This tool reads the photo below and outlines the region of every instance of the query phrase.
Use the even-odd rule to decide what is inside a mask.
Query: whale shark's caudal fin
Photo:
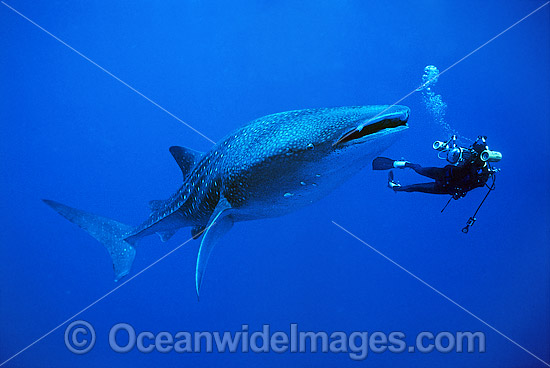
[[[132,227],[110,219],[75,209],[57,202],[49,200],[42,200],[65,218],[79,226],[104,245],[112,259],[116,282],[129,273],[132,264],[135,257],[135,250],[130,243],[124,240],[132,230]]]

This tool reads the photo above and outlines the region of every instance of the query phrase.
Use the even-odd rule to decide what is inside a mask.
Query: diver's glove
[[[393,171],[390,171],[388,174],[388,187],[393,190],[395,191],[395,187],[396,188],[401,186],[398,182],[394,181],[394,178]]]

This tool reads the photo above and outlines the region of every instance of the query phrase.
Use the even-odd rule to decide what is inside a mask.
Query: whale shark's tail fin
[[[132,264],[135,257],[135,249],[125,239],[132,230],[132,227],[110,219],[79,210],[70,207],[54,201],[44,199],[43,201],[64,217],[86,231],[93,237],[103,244],[108,251],[112,259],[116,282],[129,273]]]

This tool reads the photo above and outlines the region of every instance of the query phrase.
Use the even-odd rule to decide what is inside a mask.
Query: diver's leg
[[[441,181],[444,179],[445,175],[445,168],[433,167],[423,167],[419,164],[407,163],[406,166],[407,167],[412,169],[417,173],[421,175],[432,179]]]
[[[424,183],[402,186],[396,186],[392,188],[396,192],[400,191],[401,192],[419,192],[433,194],[447,194],[443,188],[434,182]]]

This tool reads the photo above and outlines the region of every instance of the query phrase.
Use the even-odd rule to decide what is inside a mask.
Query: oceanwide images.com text
[[[387,333],[378,331],[373,332],[359,331],[352,332],[334,331],[300,331],[297,324],[291,324],[288,331],[271,331],[270,324],[264,324],[260,330],[251,330],[248,324],[241,325],[240,331],[231,332],[207,331],[195,332],[181,331],[175,332],[161,331],[156,333],[149,331],[138,331],[129,323],[119,323],[112,326],[106,339],[111,349],[118,353],[127,353],[134,350],[144,353],[151,353],[155,351],[162,353],[222,353],[226,352],[259,353],[307,353],[346,353],[353,360],[365,360],[369,353],[412,353],[416,352],[425,353],[437,352],[444,353],[454,352],[481,353],[485,352],[485,334],[481,332],[450,332],[446,331],[434,332],[424,331],[417,334],[408,344],[405,332],[395,331]],[[65,332],[65,343],[68,349],[76,354],[84,354],[91,351],[96,342],[96,334],[92,325],[85,321],[75,321],[68,326]]]

